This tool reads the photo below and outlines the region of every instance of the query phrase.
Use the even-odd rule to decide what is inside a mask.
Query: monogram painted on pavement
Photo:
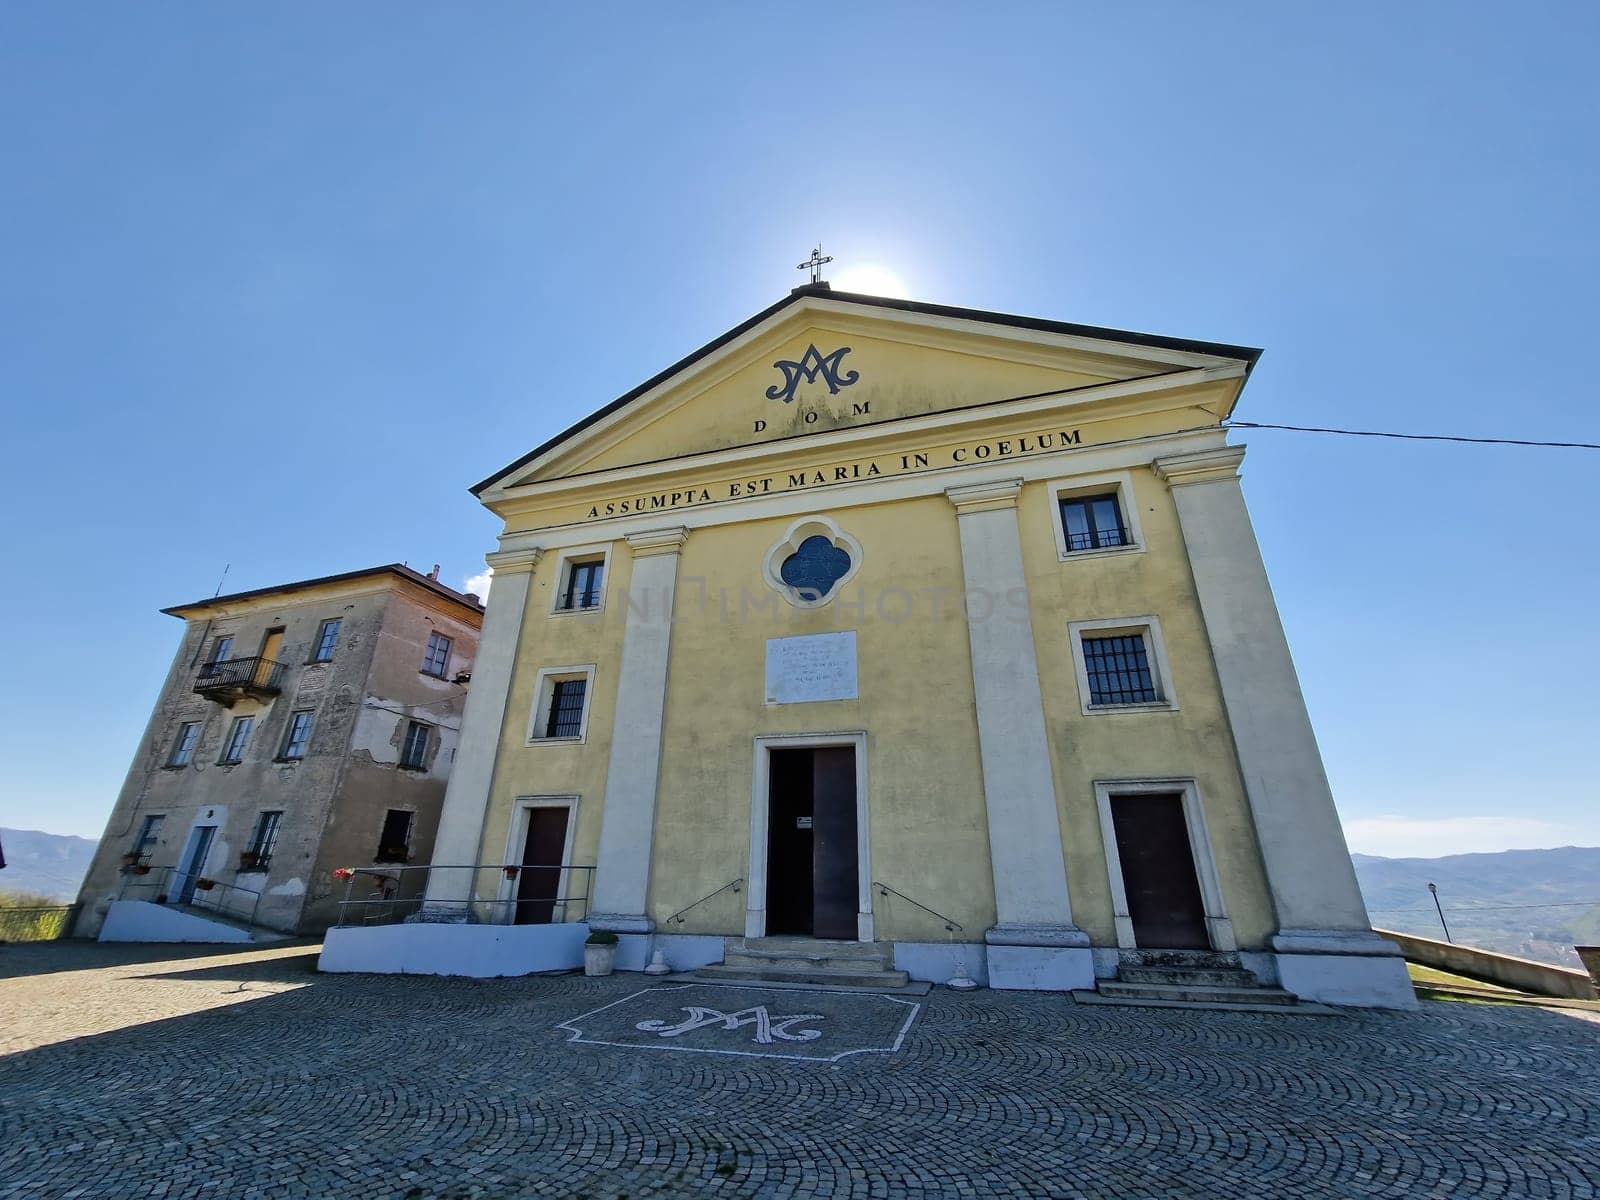
[[[766,390],[766,398],[792,403],[801,380],[812,384],[820,377],[827,385],[831,394],[837,394],[841,388],[855,384],[859,378],[859,371],[851,370],[841,373],[842,357],[851,352],[851,347],[841,347],[824,357],[812,343],[800,360],[776,360],[773,365],[783,373],[784,379],[782,385],[774,385]]]
[[[791,1030],[798,1023],[823,1020],[823,1015],[812,1013],[773,1017],[765,1006],[757,1006],[729,1013],[708,1007],[684,1006],[687,1018],[675,1025],[656,1019],[638,1022],[635,1027],[638,1031],[654,1033],[663,1038],[677,1037],[698,1029],[713,1027],[734,1031],[745,1025],[755,1025],[754,1041],[765,1046],[775,1040],[801,1042],[821,1038],[821,1031],[814,1029]]]

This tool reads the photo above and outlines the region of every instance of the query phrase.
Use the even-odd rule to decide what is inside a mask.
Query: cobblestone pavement
[[[572,1041],[572,1022],[650,986],[639,976],[488,981],[315,975],[311,947],[258,951],[61,944],[0,950],[0,1198],[49,1198],[662,1196],[969,1197],[1595,1196],[1600,1178],[1600,1027],[1589,1014],[1432,1002],[1419,1013],[1297,1017],[1075,1006],[1061,995],[933,992],[908,1021],[899,1045],[829,1061],[673,1052]],[[850,1025],[852,1007],[803,993],[706,988],[659,998],[663,1023],[698,1005],[683,1044],[708,1031],[729,1046],[784,1032]],[[633,1037],[650,996],[586,1021],[607,1037]],[[861,1037],[882,1048],[885,1027],[877,1016],[863,1023]]]

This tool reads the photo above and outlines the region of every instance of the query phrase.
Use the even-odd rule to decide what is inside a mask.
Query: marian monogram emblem
[[[784,374],[783,384],[769,387],[765,393],[767,398],[789,403],[793,402],[796,390],[802,380],[812,384],[820,377],[827,385],[831,394],[837,394],[841,388],[855,384],[859,378],[859,372],[854,370],[841,371],[842,358],[851,351],[851,347],[842,347],[825,356],[812,343],[798,362],[791,360],[778,360],[772,364]]]
[[[764,1005],[728,1013],[708,1007],[684,1006],[687,1018],[674,1026],[660,1019],[638,1022],[634,1028],[642,1032],[654,1033],[663,1038],[674,1038],[701,1028],[712,1027],[735,1031],[742,1026],[754,1025],[754,1042],[764,1045],[772,1044],[774,1040],[797,1042],[810,1041],[821,1037],[821,1031],[814,1029],[792,1030],[793,1026],[805,1022],[823,1020],[822,1014],[802,1014],[773,1017]]]

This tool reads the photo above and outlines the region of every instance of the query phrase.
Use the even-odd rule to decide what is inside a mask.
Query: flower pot
[[[617,948],[616,944],[586,944],[584,948],[584,972],[587,977],[599,977],[608,976],[613,973],[615,959]]]
[[[151,867],[147,864],[136,864],[130,867],[130,872],[137,875],[145,875],[150,873]]]
[[[519,868],[515,866],[507,866],[503,868],[505,880],[515,880],[518,876],[519,872]]]
[[[208,879],[200,879],[195,882],[195,890],[202,891],[207,891],[212,890],[215,886],[215,881]]]

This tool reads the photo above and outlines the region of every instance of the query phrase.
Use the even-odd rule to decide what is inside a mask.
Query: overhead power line
[[[1224,427],[1305,432],[1361,437],[1487,445],[1503,445],[1548,448],[1566,448],[1590,450],[1600,450],[1600,443],[1574,442],[1432,434],[1421,434],[1290,425],[1241,421],[1227,421]]]

